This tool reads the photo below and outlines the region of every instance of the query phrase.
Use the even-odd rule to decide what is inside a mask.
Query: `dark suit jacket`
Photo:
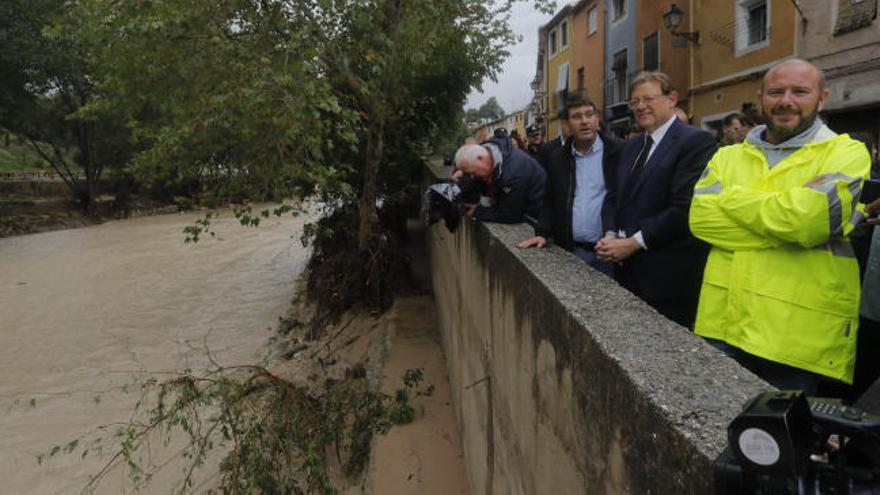
[[[547,142],[542,144],[539,153],[537,160],[541,165],[542,167],[547,168],[550,155],[555,151],[563,147],[565,143],[563,141],[561,137],[557,137]]]
[[[557,147],[550,154],[545,165],[547,173],[544,200],[535,234],[551,239],[564,249],[571,251],[574,247],[572,235],[572,210],[576,185],[575,159],[572,153],[573,140],[569,140],[564,147]],[[606,188],[615,183],[620,151],[623,143],[619,140],[604,134],[600,134],[603,144],[602,165]]]
[[[640,134],[626,142],[622,152],[614,186],[610,186],[603,205],[603,225],[606,231],[624,231],[628,238],[640,230],[648,250],[640,250],[616,267],[616,277],[622,285],[646,300],[694,299],[698,296],[703,270],[709,247],[691,235],[688,224],[689,209],[695,185],[708,162],[716,150],[716,142],[710,134],[675,120],[647,162],[643,172],[634,184],[628,184],[627,180],[643,143],[644,135]]]

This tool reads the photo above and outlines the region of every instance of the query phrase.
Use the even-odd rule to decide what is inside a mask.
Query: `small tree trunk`
[[[358,247],[359,251],[365,251],[369,245],[370,239],[375,232],[378,224],[378,215],[376,209],[376,203],[378,192],[378,175],[384,147],[384,123],[382,118],[374,114],[370,118],[367,131],[367,138],[365,150],[365,161],[362,192],[358,207],[359,214]]]
[[[83,204],[88,215],[92,216],[96,214],[95,202],[96,196],[96,186],[99,173],[94,162],[94,156],[90,136],[90,130],[87,124],[81,122],[78,127],[78,143],[81,155],[81,166],[85,173],[85,178],[86,186],[83,192],[85,196],[82,198]]]

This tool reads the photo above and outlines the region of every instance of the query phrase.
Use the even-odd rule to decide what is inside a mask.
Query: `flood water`
[[[287,217],[267,219],[257,229],[241,227],[229,211],[211,224],[217,237],[204,237],[198,244],[184,244],[183,227],[199,218],[199,214],[168,215],[111,222],[93,227],[0,239],[0,493],[23,494],[78,493],[90,476],[99,470],[109,456],[56,455],[39,466],[36,456],[107,424],[109,432],[129,419],[135,398],[120,389],[145,372],[166,372],[206,366],[206,346],[215,360],[223,364],[254,364],[267,350],[266,343],[293,296],[294,282],[305,265],[307,252],[298,241],[304,219]],[[132,489],[122,470],[115,470],[97,492],[122,493]],[[169,489],[154,486],[149,493],[167,493]],[[181,471],[171,466],[170,479]]]

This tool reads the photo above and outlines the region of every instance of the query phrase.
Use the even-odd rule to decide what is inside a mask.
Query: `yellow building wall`
[[[795,54],[795,38],[796,12],[789,1],[768,0],[770,13],[770,45],[737,56],[735,45],[736,27],[734,23],[736,4],[736,0],[694,0],[693,18],[694,26],[700,33],[700,44],[694,48],[694,82],[697,86]]]
[[[683,25],[680,30],[691,29],[700,31],[700,44],[693,46],[693,83],[690,91],[693,104],[694,125],[702,125],[704,118],[741,110],[743,102],[758,102],[757,93],[763,74],[770,65],[780,60],[794,56],[796,49],[797,14],[790,2],[768,0],[770,20],[768,45],[737,53],[736,45],[736,26],[735,19],[738,2],[734,0],[693,0],[692,25]]]
[[[695,112],[694,116],[694,125],[702,126],[706,117],[714,120],[713,116],[724,113],[741,112],[742,104],[749,102],[754,103],[756,108],[760,109],[760,101],[757,94],[760,88],[760,79],[750,79],[708,91],[698,93],[693,96]]]
[[[563,19],[568,21],[568,44],[566,48],[559,50],[556,54],[551,57],[548,46],[547,79],[548,104],[545,109],[547,113],[545,120],[547,123],[547,139],[552,139],[556,137],[560,134],[560,129],[556,114],[559,101],[555,95],[558,84],[559,67],[569,62],[568,87],[573,88],[572,80],[574,75],[574,70],[571,63],[572,45],[572,19],[570,15],[560,20],[555,26],[548,26],[546,30],[547,36],[552,29],[556,28],[558,34],[560,25]]]
[[[515,113],[515,130],[517,130],[519,135],[524,141],[526,140],[525,125],[525,110],[521,110]]]

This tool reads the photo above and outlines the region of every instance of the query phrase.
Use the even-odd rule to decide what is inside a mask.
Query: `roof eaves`
[[[538,29],[542,30],[548,30],[560,22],[564,17],[568,15],[572,8],[571,4],[567,4],[559,10],[550,21],[549,21]]]

